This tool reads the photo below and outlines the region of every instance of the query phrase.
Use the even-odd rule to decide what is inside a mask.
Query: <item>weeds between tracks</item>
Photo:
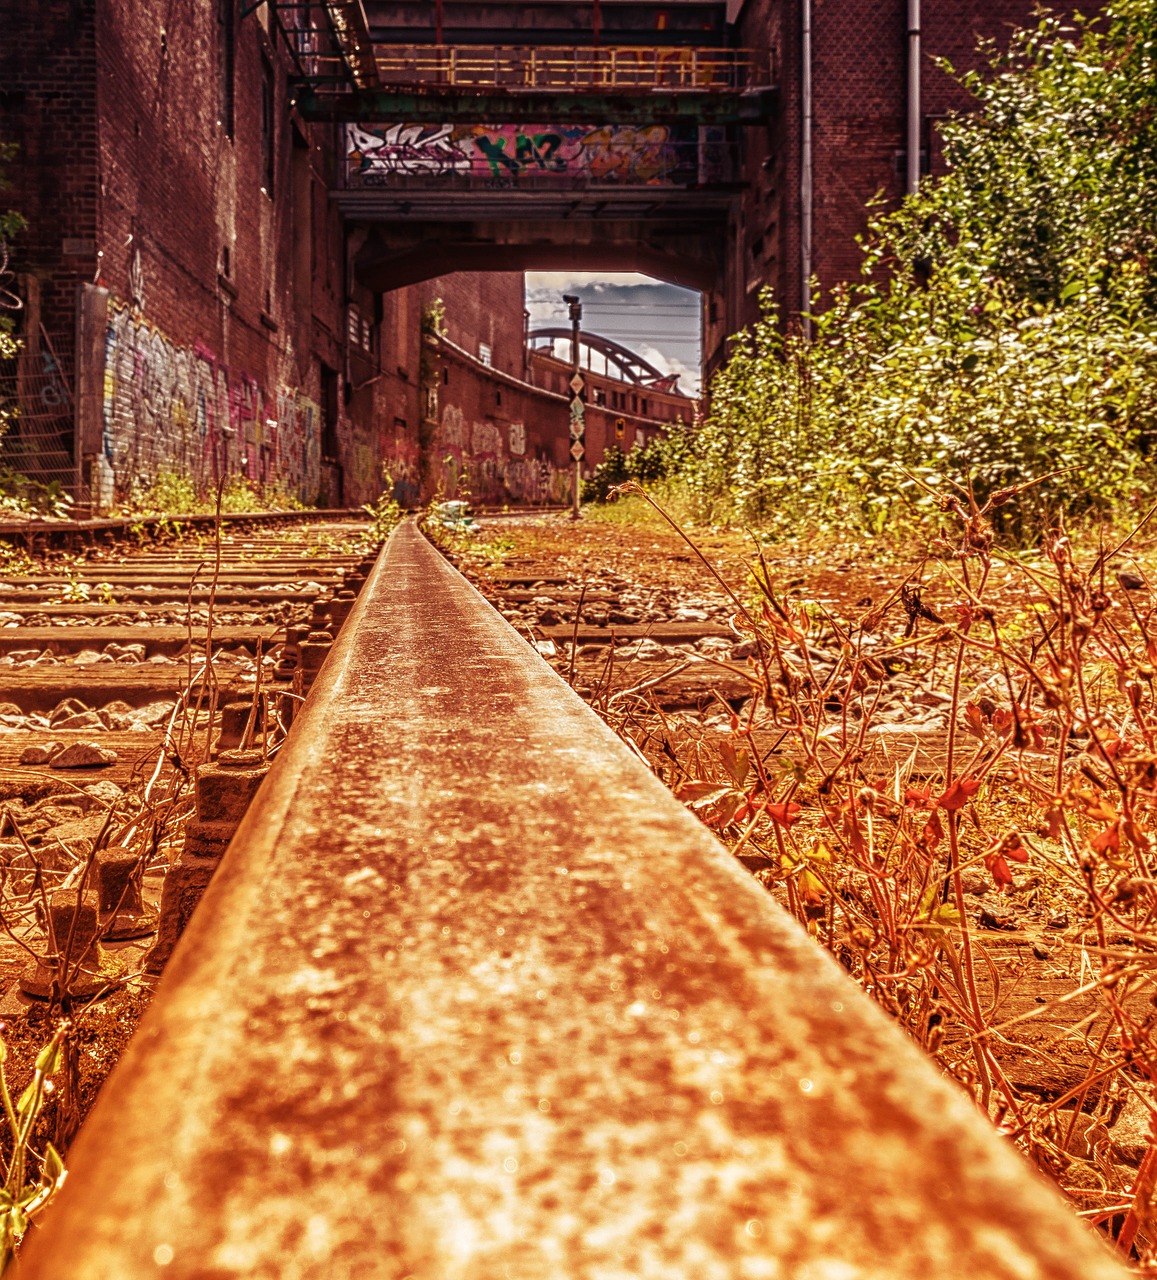
[[[741,656],[726,666],[745,675],[752,694],[737,711],[726,705],[729,732],[714,735],[658,708],[645,683],[614,695],[596,690],[592,703],[844,967],[1076,1202],[1083,1217],[1107,1231],[1125,1257],[1157,1269],[1153,1206],[1157,1161],[1152,1085],[1157,1069],[1157,594],[1128,560],[1129,547],[1150,516],[1123,540],[1080,559],[1063,527],[1048,533],[1036,563],[1021,566],[1031,622],[1014,619],[989,585],[997,549],[990,521],[992,508],[1020,497],[1008,489],[979,507],[964,490],[938,499],[947,523],[925,562],[881,602],[853,619],[785,597],[762,550],[755,551],[748,584],[731,586],[700,556],[732,600]],[[1009,989],[1031,982],[1030,965],[998,955],[974,922],[977,891],[990,902],[1030,893],[1044,930],[1033,954],[1053,960],[1049,979],[1066,974],[1065,988],[1012,1013]],[[947,700],[947,726],[937,738],[901,735],[879,715],[883,691],[903,672]],[[1024,1064],[1048,1055],[1035,1033],[1044,1025],[1080,1050],[1081,1069],[1059,1089],[1026,1088]],[[1121,1164],[1112,1123],[1128,1109],[1142,1115],[1138,1169]],[[933,608],[920,579],[942,574]],[[652,501],[637,484],[623,487]]]

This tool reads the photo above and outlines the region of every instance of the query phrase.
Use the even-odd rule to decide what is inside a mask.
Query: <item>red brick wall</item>
[[[490,347],[492,367],[522,378],[524,371],[524,278],[521,272],[463,273],[445,275],[419,286],[427,306],[437,299],[441,300],[446,337],[478,357],[480,343]]]
[[[415,474],[418,433],[419,299],[411,293],[384,300],[347,288],[345,230],[329,196],[333,183],[333,130],[292,120],[286,97],[286,59],[265,30],[262,13],[236,22],[233,137],[219,122],[218,6],[212,2],[159,6],[146,0],[56,0],[43,6],[0,0],[0,136],[20,143],[11,201],[31,223],[14,245],[16,270],[39,281],[42,315],[66,366],[72,366],[79,286],[97,284],[85,305],[94,325],[108,327],[85,346],[103,361],[87,378],[100,400],[82,437],[88,478],[106,499],[173,469],[210,483],[222,468],[286,487],[303,499],[360,503]],[[263,77],[273,74],[273,180],[268,192],[262,140]],[[351,343],[348,302],[369,320],[369,331]]]
[[[79,283],[94,279],[99,228],[99,187],[95,16],[96,0],[46,0],[42,5],[0,0],[0,141],[18,144],[17,156],[2,170],[13,189],[0,192],[0,206],[14,208],[25,216],[29,227],[18,237],[12,266],[18,271],[35,274],[41,280],[42,320],[54,338],[67,338],[73,325],[75,292]]]
[[[568,454],[567,397],[540,390],[510,376],[497,376],[478,362],[473,351],[462,351],[450,342],[430,339],[427,344],[427,399],[425,404],[423,497],[465,498],[485,503],[555,503],[569,501],[572,465]],[[478,285],[494,277],[478,276],[473,279]]]

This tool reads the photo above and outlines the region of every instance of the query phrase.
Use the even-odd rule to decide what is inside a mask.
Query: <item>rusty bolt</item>
[[[340,627],[346,620],[356,601],[356,596],[353,590],[343,589],[337,593],[336,597],[330,602],[329,609],[330,617],[336,627]]]
[[[294,692],[300,695],[307,693],[313,683],[333,644],[333,635],[327,631],[315,631],[310,633],[307,639],[301,646],[302,658],[301,664],[294,673]]]
[[[252,703],[240,701],[225,704],[221,709],[221,731],[216,743],[217,752],[240,747],[243,734],[252,710]],[[260,728],[263,722],[263,708],[259,703],[255,717],[254,728]]]
[[[258,751],[245,751],[228,749],[220,752],[217,763],[201,765],[198,769],[195,788],[198,821],[240,823],[250,801],[268,771],[269,765]]]

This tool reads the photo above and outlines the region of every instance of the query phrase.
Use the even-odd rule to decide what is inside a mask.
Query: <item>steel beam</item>
[[[1123,1280],[1128,1272],[957,1089],[418,533],[408,524],[395,532],[171,961],[154,1002],[69,1154],[70,1178],[20,1261],[21,1280],[178,1280],[527,1279],[782,1280]]]
[[[705,124],[763,124],[775,115],[778,91],[773,88],[735,92],[661,91],[607,94],[589,90],[568,94],[558,91],[483,92],[479,90],[433,90],[421,93],[386,90],[350,90],[342,92],[320,92],[303,83],[295,88],[295,105],[304,119],[316,121],[443,123],[487,123],[497,120],[514,123],[670,124],[692,121]]]

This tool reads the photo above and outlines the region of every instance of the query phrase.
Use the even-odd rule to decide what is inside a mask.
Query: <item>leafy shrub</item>
[[[782,522],[850,523],[870,531],[933,508],[932,494],[951,477],[967,477],[979,498],[1046,474],[1051,478],[1018,502],[1016,519],[1027,533],[1052,509],[1107,511],[1153,485],[1157,397],[1157,0],[1121,0],[1099,27],[1081,22],[1074,32],[1048,17],[1016,37],[1008,55],[991,54],[990,75],[966,77],[980,108],[942,127],[950,172],[870,223],[861,281],[833,291],[814,323],[813,341],[782,332],[769,294],[760,323],[737,337],[728,362],[713,382],[710,414],[693,450],[685,450],[677,472],[702,517]]]
[[[73,499],[60,482],[42,483],[0,464],[0,513],[31,516],[36,515],[60,519],[67,518],[71,513]],[[0,431],[6,426],[0,409]],[[5,335],[0,331],[0,347]]]
[[[681,425],[672,429],[667,438],[657,437],[640,447],[636,445],[627,454],[616,445],[608,446],[600,463],[583,483],[581,494],[583,502],[605,502],[612,489],[631,480],[653,483],[664,480],[668,475],[677,470],[686,448],[687,430]]]

